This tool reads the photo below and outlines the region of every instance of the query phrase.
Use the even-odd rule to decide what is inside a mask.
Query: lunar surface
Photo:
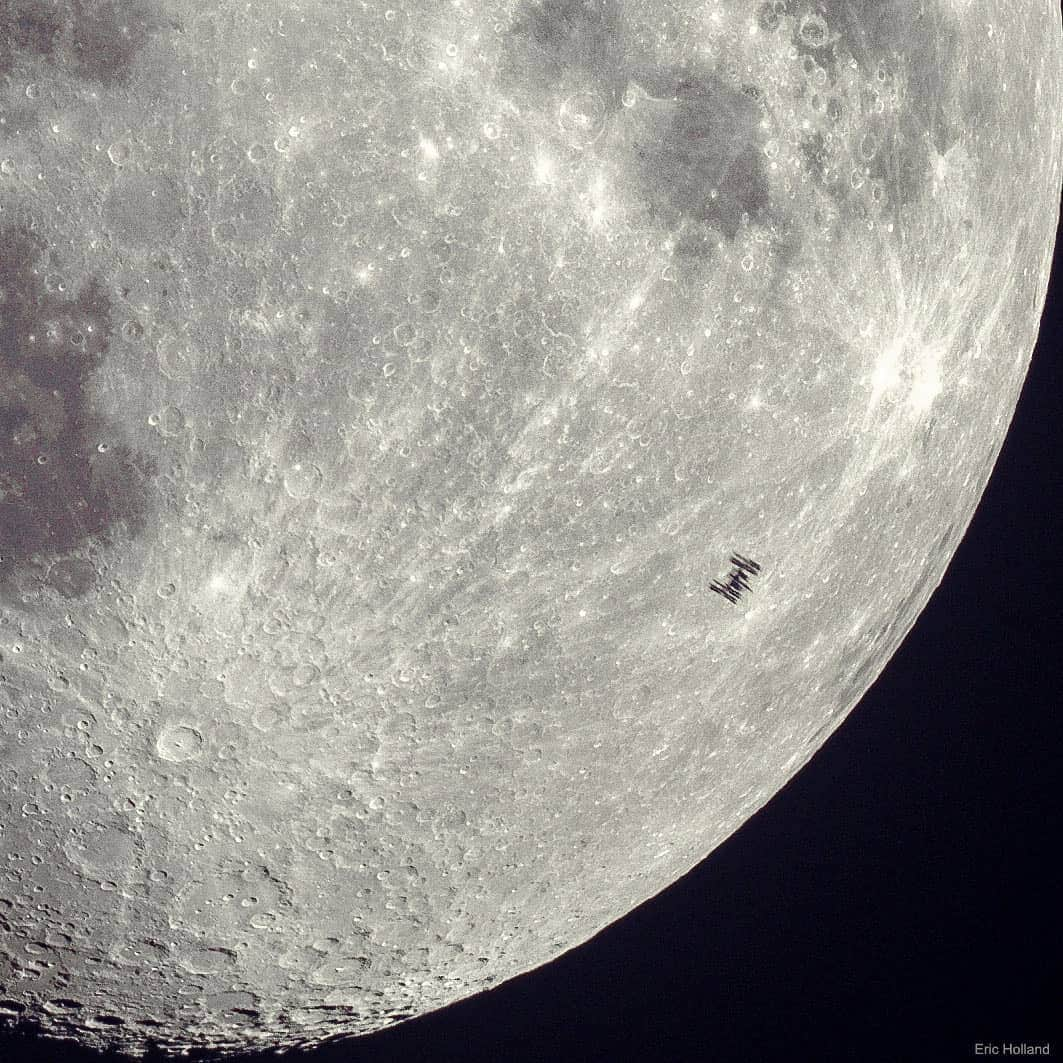
[[[812,757],[879,673],[941,579],[996,461],[1035,342],[1058,216],[1063,98],[1059,9],[1047,0],[582,0],[244,4],[182,0],[0,0],[0,879],[0,1013],[8,1022],[128,1053],[298,1045],[371,1031],[449,1003],[552,960],[667,886],[729,836]]]

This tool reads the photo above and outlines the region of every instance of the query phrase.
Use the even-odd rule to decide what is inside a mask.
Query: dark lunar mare
[[[765,216],[770,204],[769,186],[757,131],[759,105],[749,94],[728,85],[709,71],[639,71],[633,76],[656,100],[647,105],[659,111],[659,121],[646,122],[633,129],[627,138],[642,198],[652,214],[673,229],[683,230],[686,226],[706,224],[730,241],[737,235],[744,217],[757,222]]]
[[[837,82],[840,64],[854,58],[868,84],[860,106],[872,110],[875,92],[887,92],[898,73],[904,73],[905,107],[894,123],[880,122],[881,144],[867,160],[870,179],[885,183],[890,207],[895,213],[919,201],[926,192],[931,149],[942,153],[962,138],[984,109],[976,87],[965,73],[964,30],[958,15],[936,0],[768,0],[756,12],[760,28],[767,32],[787,32],[803,63],[814,63],[827,71],[828,83],[823,89],[828,116],[841,117],[830,91]],[[811,175],[821,182],[830,155],[821,133],[811,134],[802,148]],[[844,182],[822,187],[848,214],[853,205]],[[942,86],[956,85],[967,105],[949,99]],[[826,26],[823,36],[801,33],[810,24]]]
[[[612,0],[542,0],[523,8],[509,30],[507,38],[507,55],[510,61],[547,80],[558,81],[573,73],[586,73],[603,82],[616,76],[620,58],[621,23],[622,5]]]
[[[136,58],[162,24],[160,17],[144,0],[0,0],[0,76],[11,72],[21,56],[30,61],[42,58],[67,68],[73,76],[108,87],[124,84],[132,74]]]
[[[0,227],[0,588],[11,581],[23,561],[39,572],[50,568],[49,582],[62,593],[73,597],[89,591],[95,578],[95,565],[71,556],[93,542],[107,540],[121,527],[133,533],[143,530],[147,511],[147,484],[154,471],[148,458],[134,453],[121,439],[118,429],[97,411],[88,382],[109,350],[113,329],[111,300],[97,279],[70,296],[47,289],[44,244],[25,227]]]
[[[718,239],[733,240],[745,216],[753,221],[764,217],[769,207],[768,181],[756,131],[760,93],[754,85],[739,91],[707,69],[664,68],[628,53],[623,46],[623,4],[586,0],[541,0],[523,7],[507,32],[503,78],[519,94],[532,85],[560,91],[578,88],[599,93],[606,103],[612,134],[626,158],[624,172],[632,176],[636,192],[652,218],[666,230],[677,234],[677,250],[682,254],[711,256]],[[623,93],[632,81],[654,99],[630,112],[622,104]]]
[[[108,353],[113,336],[113,306],[104,283],[94,278],[73,294],[45,282],[56,261],[23,205],[0,203],[7,221],[0,228],[0,591],[39,577],[68,598],[87,593],[98,577],[97,565],[85,552],[94,545],[112,541],[120,530],[132,535],[144,530],[148,511],[148,485],[156,470],[151,459],[130,449],[118,427],[101,414],[91,393],[90,379]],[[43,63],[76,79],[108,90],[127,84],[140,55],[164,23],[148,0],[0,0],[0,78],[17,70],[31,78]]]
[[[591,0],[539,0],[521,7],[506,34],[501,78],[508,91],[518,94],[593,90],[607,102],[608,141],[620,145],[621,170],[633,181],[633,191],[657,225],[673,235],[681,256],[712,260],[720,241],[732,242],[746,222],[789,230],[785,213],[773,208],[760,127],[766,95],[758,85],[737,86],[708,66],[665,67],[633,52],[625,32],[624,4]],[[944,150],[961,132],[950,125],[939,87],[956,67],[958,31],[955,18],[927,0],[769,0],[754,13],[762,32],[787,34],[807,68],[823,67],[829,78],[822,91],[830,115],[838,115],[839,99],[832,93],[841,64],[853,56],[862,68],[869,87],[859,105],[870,114],[876,92],[888,92],[892,78],[903,72],[911,105],[896,123],[880,122],[876,135],[866,138],[868,179],[882,184],[886,209],[899,212],[926,194],[930,149]],[[801,148],[809,174],[847,217],[867,210],[848,184],[848,170],[836,179],[834,154],[844,145],[814,130]],[[632,82],[651,97],[627,110],[621,100]]]

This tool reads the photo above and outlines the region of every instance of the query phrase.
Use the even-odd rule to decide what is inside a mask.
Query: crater
[[[194,759],[202,752],[204,741],[201,733],[193,726],[181,724],[170,724],[163,728],[156,741],[156,749],[160,758],[173,763],[179,763]]]

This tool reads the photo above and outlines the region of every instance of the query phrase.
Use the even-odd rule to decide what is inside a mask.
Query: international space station
[[[726,581],[713,580],[709,588],[724,597],[733,604],[737,603],[744,592],[751,589],[750,577],[758,574],[761,570],[760,564],[747,558],[740,554],[735,553],[730,556],[730,561],[733,567]]]

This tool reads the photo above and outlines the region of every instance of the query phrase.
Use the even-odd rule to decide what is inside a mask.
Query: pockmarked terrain
[[[556,958],[674,881],[739,827],[804,765],[876,678],[932,593],[968,524],[1004,438],[1037,334],[1058,214],[1063,87],[1059,10],[1045,0],[720,0],[716,3],[556,0],[459,3],[205,5],[184,0],[0,0],[0,830],[0,1017],[47,1034],[127,1051],[301,1045],[373,1030],[450,1003]]]

